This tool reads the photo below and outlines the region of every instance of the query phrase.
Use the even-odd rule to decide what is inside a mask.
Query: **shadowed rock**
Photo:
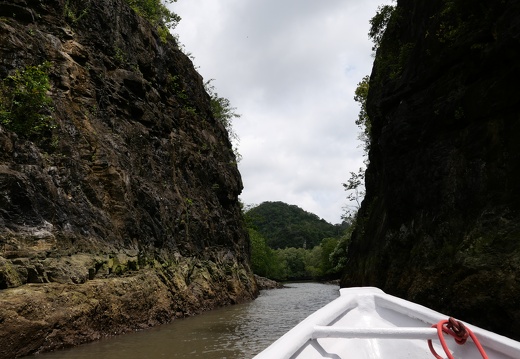
[[[518,113],[518,87],[511,85],[512,79],[520,78],[518,57],[520,25],[518,1],[502,1],[490,3],[479,1],[442,2],[418,2],[405,0],[399,2],[379,48],[371,77],[368,110],[372,125],[372,141],[369,166],[366,175],[366,197],[359,212],[358,226],[349,249],[349,261],[341,286],[371,285],[505,335],[520,339],[520,277],[520,167],[520,123]]]

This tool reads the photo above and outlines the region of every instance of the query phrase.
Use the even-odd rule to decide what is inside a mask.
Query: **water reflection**
[[[290,283],[283,289],[263,291],[255,301],[219,309],[194,317],[178,320],[170,324],[161,326],[144,331],[120,336],[66,350],[38,355],[37,359],[63,359],[67,358],[90,359],[116,359],[171,358],[180,359],[189,358],[226,359],[251,358],[262,350],[310,314],[339,296],[338,286],[315,283]]]

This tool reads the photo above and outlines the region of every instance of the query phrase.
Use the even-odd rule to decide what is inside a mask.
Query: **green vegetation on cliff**
[[[132,9],[139,15],[147,19],[152,24],[156,26],[164,26],[169,29],[173,29],[181,19],[180,16],[169,10],[166,4],[172,4],[178,0],[125,0]]]
[[[51,107],[52,99],[47,93],[51,87],[48,73],[51,65],[48,61],[40,65],[30,66],[16,70],[13,74],[3,79],[0,83],[0,124],[19,135],[28,136],[41,133],[45,129],[51,127],[51,117],[49,114]]]
[[[374,44],[372,48],[373,51],[377,51],[380,45],[387,26],[395,9],[395,6],[389,5],[383,5],[378,7],[376,14],[370,21],[369,37],[373,40]]]
[[[241,157],[237,147],[239,140],[238,134],[233,130],[233,119],[239,118],[242,116],[236,112],[236,108],[232,106],[228,99],[219,95],[216,91],[215,86],[212,84],[213,78],[204,83],[205,89],[210,97],[212,111],[214,118],[224,126],[232,143],[233,149],[237,162],[240,162]]]

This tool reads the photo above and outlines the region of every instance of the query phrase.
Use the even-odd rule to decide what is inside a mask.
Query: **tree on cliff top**
[[[174,29],[181,19],[180,16],[169,10],[166,5],[176,2],[178,0],[125,0],[132,9],[138,14],[149,21],[152,24],[159,27],[163,26],[169,29]]]
[[[389,21],[395,9],[395,6],[389,5],[383,5],[379,6],[375,16],[369,21],[371,26],[369,32],[369,37],[374,43],[372,50],[375,52],[380,45],[385,31]]]

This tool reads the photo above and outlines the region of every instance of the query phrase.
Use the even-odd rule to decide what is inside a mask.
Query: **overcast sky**
[[[175,30],[186,52],[193,54],[195,67],[205,80],[212,79],[219,96],[227,98],[242,117],[235,120],[233,126],[240,139],[238,150],[242,157],[239,167],[245,188],[240,198],[244,204],[259,204],[265,201],[281,201],[298,206],[332,223],[339,223],[347,201],[343,185],[348,179],[350,172],[357,172],[363,160],[355,121],[359,112],[359,106],[353,99],[355,88],[363,76],[370,74],[373,61],[371,48],[373,43],[368,39],[369,21],[379,5],[391,2],[383,0],[179,0],[170,7],[183,18]]]

